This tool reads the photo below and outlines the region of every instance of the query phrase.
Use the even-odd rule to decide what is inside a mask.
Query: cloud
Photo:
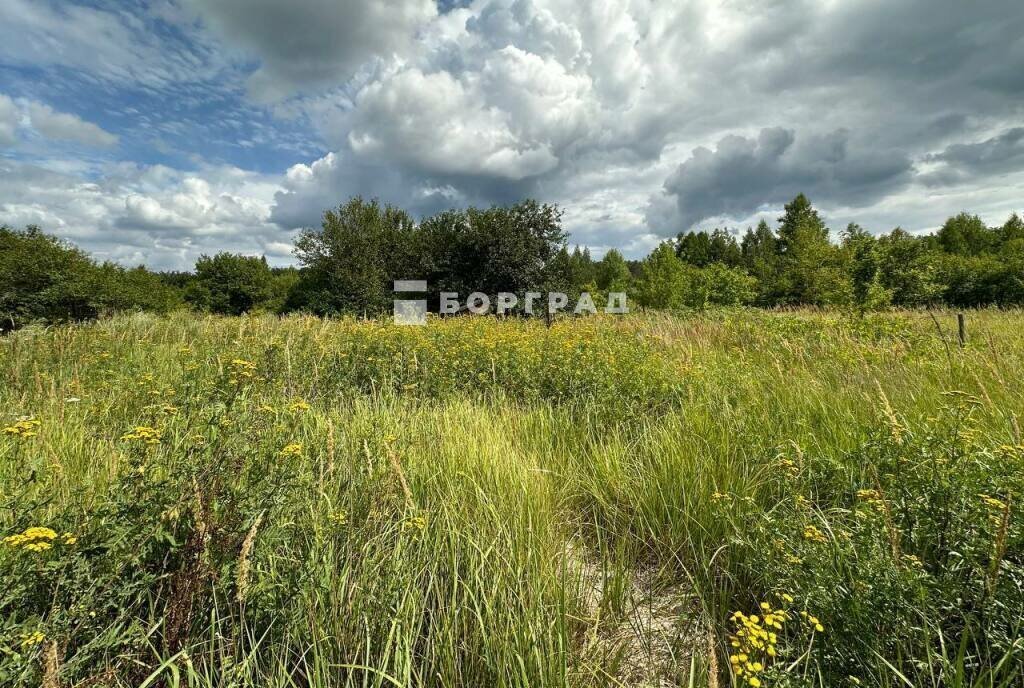
[[[849,131],[839,130],[823,135],[798,137],[792,129],[765,128],[754,138],[730,135],[720,139],[715,150],[699,147],[665,180],[663,192],[674,202],[671,211],[648,219],[653,224],[665,227],[668,232],[686,230],[702,220],[715,217],[746,217],[765,205],[777,207],[802,192],[819,202],[864,205],[901,190],[910,180],[913,166],[909,157],[897,151],[872,149],[861,143],[851,145]]]
[[[0,24],[0,62],[36,69],[61,68],[85,75],[98,86],[106,87],[112,84],[158,90],[209,80],[223,74],[229,64],[207,40],[191,41],[180,36],[180,30],[190,30],[186,19],[165,3],[166,12],[144,12],[130,5],[110,8],[52,0],[3,0],[3,20]],[[184,23],[180,26],[172,24],[171,20]]]
[[[16,132],[22,116],[20,110],[16,105],[13,100],[5,95],[0,94],[0,145],[5,146],[12,146],[17,140]]]
[[[952,144],[940,152],[926,156],[925,161],[938,164],[936,169],[926,175],[924,179],[929,185],[937,185],[961,183],[984,175],[1001,175],[1024,170],[1024,127],[1015,127],[980,142]]]
[[[281,252],[293,228],[318,224],[322,211],[357,194],[400,205],[419,215],[450,206],[512,202],[526,196],[562,203],[573,241],[642,252],[660,237],[701,221],[742,222],[759,213],[772,217],[795,193],[806,192],[832,219],[862,216],[882,227],[931,228],[937,216],[968,209],[995,213],[1012,206],[1023,171],[1016,131],[1024,111],[1024,14],[1017,0],[965,3],[946,0],[823,2],[816,0],[675,0],[473,0],[468,2],[317,0],[163,0],[153,3],[115,3],[108,0],[1,0],[0,55],[8,101],[0,100],[0,143],[15,147],[2,158],[8,176],[0,179],[0,218],[36,219],[111,255],[121,255],[109,237],[133,243],[161,264],[178,264],[196,251],[235,246]],[[107,150],[84,151],[61,143],[106,142]],[[34,117],[27,103],[60,103],[61,113],[39,109]]]
[[[191,5],[205,21],[230,43],[257,57],[261,64],[249,79],[250,90],[257,99],[268,102],[317,87],[328,87],[344,83],[365,62],[377,56],[387,57],[408,47],[414,41],[416,29],[436,15],[436,6],[432,0],[394,0],[387,2],[367,2],[363,0],[309,0],[283,3],[276,0],[190,0]]]
[[[28,102],[27,111],[33,128],[45,137],[55,140],[68,140],[92,146],[109,147],[116,145],[119,138],[94,124],[83,120],[74,114],[58,112],[47,105],[37,102]]]
[[[72,241],[100,258],[130,264],[144,263],[159,268],[190,269],[198,255],[224,250],[281,257],[281,244],[290,244],[291,234],[269,221],[271,201],[279,187],[270,179],[232,167],[208,166],[191,173],[162,166],[139,166],[124,162],[104,165],[94,181],[85,181],[77,174],[66,172],[61,161],[49,161],[46,166],[0,159],[0,223],[17,227],[35,223]]]

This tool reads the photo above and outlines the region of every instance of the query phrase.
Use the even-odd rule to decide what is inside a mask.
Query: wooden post
[[[962,349],[965,345],[967,336],[966,331],[965,314],[962,312],[958,312],[957,315],[959,344]]]

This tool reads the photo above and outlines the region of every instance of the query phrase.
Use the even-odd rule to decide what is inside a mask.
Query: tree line
[[[418,221],[403,209],[358,197],[324,213],[322,227],[303,230],[294,243],[298,267],[271,268],[264,258],[224,252],[199,258],[191,272],[161,272],[96,262],[81,250],[32,226],[22,231],[0,226],[0,329],[9,330],[33,321],[56,322],[90,319],[108,312],[130,310],[161,312],[187,307],[197,311],[236,315],[251,311],[304,312],[326,316],[352,314],[370,317],[390,312],[395,279],[422,279],[428,281],[427,303],[436,310],[440,291],[493,294],[560,291],[574,299],[586,291],[598,300],[611,292],[626,292],[633,306],[656,309],[701,308],[716,305],[792,306],[801,305],[832,306],[870,310],[888,307],[1024,305],[1024,221],[1015,213],[1000,227],[988,227],[979,217],[964,212],[948,219],[935,234],[913,235],[899,228],[878,237],[851,223],[835,237],[803,194],[787,204],[774,229],[764,220],[741,236],[725,229],[686,232],[660,244],[642,261],[628,261],[614,248],[595,261],[587,249],[569,249],[559,207],[530,200],[507,206],[447,210]]]

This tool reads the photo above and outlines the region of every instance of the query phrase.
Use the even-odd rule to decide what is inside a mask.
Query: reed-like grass
[[[26,417],[39,422],[0,436],[0,537],[52,527],[39,552],[16,540],[0,547],[0,684],[13,685],[356,686],[857,685],[1010,686],[1021,680],[1022,528],[1016,509],[1024,483],[1024,457],[1018,419],[1024,409],[1024,318],[1019,312],[979,311],[968,314],[970,341],[960,348],[948,313],[907,312],[864,317],[812,312],[721,311],[686,316],[648,315],[558,321],[553,328],[524,320],[450,319],[421,328],[303,318],[221,318],[124,316],[87,325],[23,330],[0,340],[0,410],[5,428]],[[746,646],[735,611],[764,618],[763,602],[780,622],[772,652],[731,662]]]

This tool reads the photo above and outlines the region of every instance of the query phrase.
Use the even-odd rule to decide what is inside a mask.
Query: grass
[[[1011,686],[1021,681],[1024,532],[1016,509],[1024,483],[1024,452],[1018,423],[1024,397],[1024,318],[1020,312],[969,312],[970,343],[962,350],[951,338],[953,315],[910,312],[856,318],[833,313],[740,311],[560,320],[553,328],[520,320],[450,319],[417,329],[367,322],[265,317],[225,318],[123,316],[84,326],[23,330],[0,340],[0,452],[0,536],[23,535],[0,546],[0,684],[16,686],[477,686],[760,685]]]

